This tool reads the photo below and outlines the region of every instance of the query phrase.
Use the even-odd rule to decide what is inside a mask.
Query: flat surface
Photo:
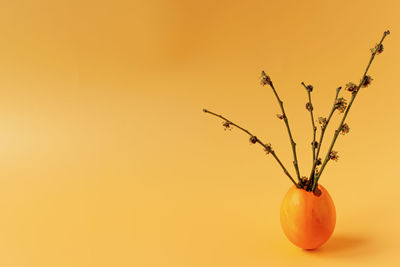
[[[9,1],[0,8],[0,153],[0,266],[14,267],[77,266],[191,267],[326,266],[400,266],[400,204],[398,165],[399,97],[398,74],[400,59],[399,1],[49,1],[32,1]],[[271,77],[285,105],[297,146],[301,175],[308,175],[311,167],[311,122],[305,107],[307,97],[301,81],[314,85],[313,99],[316,117],[328,115],[336,88],[350,81],[358,83],[369,58],[370,50],[388,28],[393,33],[386,38],[384,52],[377,57],[370,70],[374,82],[359,94],[348,117],[350,133],[339,138],[335,148],[339,153],[340,161],[329,163],[321,179],[334,200],[337,211],[337,225],[331,240],[318,251],[302,251],[289,243],[280,229],[279,212],[281,200],[291,184],[274,160],[263,152],[261,147],[249,144],[247,136],[237,130],[223,131],[221,120],[201,113],[203,107],[225,115],[271,144],[293,176],[291,149],[283,122],[276,118],[279,107],[270,89],[259,85],[260,71],[264,69]],[[331,142],[334,127],[329,127],[325,141]],[[336,126],[340,117],[337,113],[331,124]],[[326,153],[327,143],[323,143],[322,156]]]

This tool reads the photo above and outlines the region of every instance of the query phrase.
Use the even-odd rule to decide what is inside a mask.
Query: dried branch
[[[329,115],[328,114],[328,118],[322,123],[321,128],[321,133],[317,149],[316,156],[313,163],[312,169],[310,175],[310,179],[313,183],[315,176],[315,170],[317,166],[318,162],[318,159],[320,151],[324,136],[325,133],[328,125],[333,115],[335,110],[337,109],[337,105],[336,105],[339,93],[342,87],[338,87],[336,90],[336,94],[335,96],[333,105]],[[310,186],[312,186],[314,184],[310,182]]]
[[[263,85],[269,84],[272,89],[275,96],[280,106],[283,118],[284,121],[287,129],[291,144],[294,160],[293,162],[296,172],[299,183],[301,183],[300,173],[298,165],[298,162],[296,150],[296,143],[294,142],[292,134],[290,128],[288,119],[284,109],[283,102],[278,95],[274,86],[269,76],[263,71],[262,70],[261,83]]]
[[[250,136],[250,140],[252,143],[256,143],[260,144],[264,148],[266,152],[272,154],[275,159],[281,167],[285,173],[293,183],[296,187],[300,188],[300,186],[298,183],[297,184],[293,178],[284,166],[270,145],[264,143],[254,135],[250,132],[247,130],[221,115],[217,114],[206,109],[203,109],[203,112],[211,114],[224,120],[227,126],[232,125],[246,133]]]
[[[313,89],[314,88],[310,85],[306,86],[303,81],[301,84],[304,86],[307,92],[309,101],[306,105],[306,109],[309,110],[312,124],[313,134],[313,140],[311,144],[312,146],[312,151],[313,161],[312,159],[313,165],[316,158],[315,151],[315,150],[317,146],[316,141],[316,131],[317,129],[315,125],[313,111],[313,105],[311,99],[311,93]]]
[[[371,50],[372,52],[370,59],[366,68],[363,74],[360,82],[357,88],[352,91],[352,97],[345,111],[341,121],[338,127],[335,131],[333,139],[326,156],[319,172],[316,178],[313,183],[312,191],[314,191],[317,186],[320,177],[327,163],[330,159],[330,156],[334,145],[346,119],[350,109],[362,85],[365,87],[371,82],[371,78],[366,75],[376,55],[382,52],[383,48],[382,43],[387,35],[391,34],[389,31],[385,31],[379,43],[375,48],[376,49]]]

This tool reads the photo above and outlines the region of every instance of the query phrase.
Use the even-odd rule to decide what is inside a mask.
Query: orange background
[[[400,234],[398,157],[399,105],[398,75],[400,54],[399,1],[195,1],[38,1],[3,1],[0,10],[0,179],[0,266],[22,266],[174,266],[310,266],[377,266],[397,266],[399,262]],[[326,116],[330,109],[336,87],[351,81],[358,82],[369,59],[370,50],[388,28],[392,32],[385,41],[385,52],[377,57],[370,72],[375,81],[359,94],[349,116],[350,134],[339,137],[336,147],[340,154],[339,162],[328,164],[321,181],[336,202],[337,226],[332,239],[320,250],[308,252],[296,248],[284,237],[279,224],[279,211],[281,200],[291,184],[273,159],[266,156],[259,146],[250,145],[247,136],[237,130],[224,131],[220,120],[200,112],[205,107],[224,115],[253,132],[265,142],[271,142],[279,156],[294,176],[291,151],[284,123],[275,117],[279,107],[270,89],[259,85],[260,70],[264,69],[271,77],[285,105],[298,150],[301,173],[307,175],[311,166],[311,123],[305,107],[306,93],[300,82],[314,84],[313,96],[316,116]],[[334,130],[330,126],[325,141],[330,141]],[[337,125],[339,116],[335,116],[332,124]]]

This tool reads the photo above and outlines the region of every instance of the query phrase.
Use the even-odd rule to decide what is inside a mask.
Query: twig
[[[365,81],[366,75],[374,58],[377,53],[377,49],[376,51],[375,49],[371,56],[368,64],[365,70],[361,80],[356,90],[353,92],[352,97],[349,103],[341,121],[338,127],[335,131],[333,139],[325,158],[320,170],[313,184],[312,191],[314,191],[318,183],[318,181],[326,165],[330,158],[330,154],[344,123],[350,109],[364,81]],[[378,45],[379,46],[381,45],[386,36],[390,33],[389,31],[385,31]]]
[[[312,124],[313,132],[313,140],[311,144],[312,146],[312,157],[313,155],[312,162],[312,171],[309,177],[309,181],[308,185],[305,190],[309,191],[310,190],[314,179],[314,173],[313,168],[314,170],[314,165],[317,161],[318,157],[318,154],[317,157],[315,151],[318,145],[317,146],[316,139],[316,131],[317,129],[315,125],[313,111],[313,105],[311,99],[311,93],[313,89],[312,85],[310,85],[306,86],[304,82],[300,83],[304,86],[307,92],[309,101],[306,105],[306,109],[309,110]]]
[[[268,77],[268,81],[267,84],[269,84],[273,91],[279,103],[282,113],[283,118],[287,129],[291,144],[294,160],[293,162],[296,172],[299,183],[301,183],[300,173],[298,165],[298,161],[296,151],[296,144],[293,139],[288,120],[284,109],[283,102],[279,97],[273,84],[269,77],[266,75],[264,71],[263,70],[262,75]]]
[[[309,101],[307,105],[307,109],[310,111],[310,115],[312,124],[313,132],[312,150],[313,156],[313,165],[316,158],[315,152],[316,146],[316,142],[315,144],[316,138],[316,131],[317,129],[315,125],[313,111],[313,107],[311,99],[311,95],[312,87],[308,87],[302,82],[301,84],[304,86],[308,94],[308,97]],[[309,86],[311,86],[310,84]]]
[[[313,180],[314,182],[315,177],[314,177],[320,151],[323,139],[328,125],[336,109],[336,104],[338,97],[340,91],[342,87],[338,87],[336,90],[336,93],[332,108],[328,117],[325,124],[322,124],[321,129],[321,133],[317,149],[316,156],[316,157],[313,163],[312,169],[310,175],[310,180]]]
[[[254,138],[255,142],[261,144],[259,145],[263,146],[266,151],[272,154],[275,159],[281,167],[286,175],[287,175],[296,187],[300,188],[300,186],[298,183],[297,184],[293,178],[284,166],[276,154],[274,150],[271,149],[271,147],[265,144],[254,135],[252,133],[240,126],[230,120],[226,118],[221,115],[217,114],[206,109],[203,109],[203,112],[213,115],[222,119],[231,125],[232,125],[246,133],[253,138]]]

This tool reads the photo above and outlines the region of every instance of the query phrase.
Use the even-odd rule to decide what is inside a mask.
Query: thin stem
[[[313,107],[311,99],[311,90],[302,82],[301,84],[304,86],[308,94],[309,103],[308,110],[310,111],[310,115],[312,124],[313,133],[312,150],[313,158],[312,162],[314,163],[315,159],[315,151],[316,147],[315,145],[316,135],[316,131],[317,129],[315,125],[313,111]]]
[[[265,148],[265,150],[272,154],[275,159],[281,167],[285,173],[293,183],[296,187],[300,188],[300,185],[296,183],[292,176],[290,174],[284,166],[276,154],[274,150],[273,150],[256,137],[256,142]],[[254,137],[256,136],[251,133],[251,132],[238,125],[230,120],[226,118],[221,115],[217,114],[206,109],[203,109],[203,112],[208,113],[215,116],[220,118],[239,129],[248,134],[249,136]]]
[[[375,50],[372,54],[369,61],[367,66],[363,74],[360,82],[358,86],[356,91],[353,92],[351,100],[348,105],[346,110],[340,123],[338,127],[335,131],[333,139],[325,158],[325,159],[321,167],[321,169],[316,178],[313,184],[312,191],[314,191],[318,183],[318,181],[326,165],[330,158],[330,154],[344,123],[346,118],[353,103],[363,83],[367,73],[373,60],[374,59],[377,52],[377,50]],[[385,31],[378,45],[379,46],[380,46],[385,38],[389,33],[389,31]]]
[[[282,113],[285,124],[287,129],[291,144],[294,160],[293,162],[296,172],[299,183],[301,183],[300,172],[299,170],[297,157],[296,150],[296,144],[293,139],[289,124],[286,113],[285,112],[282,100],[279,97],[276,91],[272,82],[269,83],[279,103]]]
[[[270,152],[279,164],[283,170],[284,172],[289,178],[297,188],[301,188],[301,186],[297,183],[295,181],[287,170],[277,156],[274,150],[270,150],[272,151]],[[264,144],[260,141],[257,139],[257,142],[260,144],[264,147]]]
[[[336,94],[334,100],[332,108],[326,122],[326,124],[321,126],[321,133],[317,149],[316,156],[315,160],[314,160],[310,176],[310,179],[314,180],[315,171],[319,155],[323,139],[328,125],[336,109],[336,104],[341,87],[338,87],[336,90]]]

